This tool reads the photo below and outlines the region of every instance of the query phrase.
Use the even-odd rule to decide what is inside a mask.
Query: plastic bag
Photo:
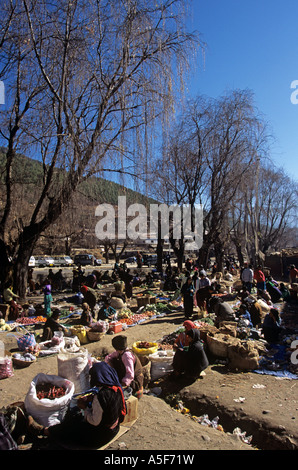
[[[151,380],[156,380],[165,376],[169,374],[173,371],[173,359],[174,355],[173,351],[159,351],[155,353],[148,356],[151,363],[151,370],[150,374],[151,376]]]
[[[10,377],[14,375],[13,372],[13,367],[12,358],[9,356],[7,355],[3,357],[0,357],[0,379],[4,379]]]
[[[75,393],[80,393],[84,391],[90,387],[89,374],[90,367],[89,354],[87,349],[82,348],[79,352],[75,353],[70,353],[60,354],[57,356],[58,366],[58,375],[71,381],[74,385]]]
[[[55,375],[49,375],[42,373],[35,376],[30,385],[29,389],[25,398],[24,403],[27,413],[33,417],[38,423],[46,427],[61,423],[64,417],[74,392],[74,385],[71,381]],[[40,399],[37,397],[36,386],[41,383],[48,383],[56,386],[65,388],[65,395],[59,398],[51,399],[46,398]]]
[[[77,325],[70,328],[70,330],[71,334],[77,336],[80,342],[80,344],[84,344],[88,343],[87,332],[84,326],[82,325]]]
[[[36,342],[35,337],[33,334],[29,334],[29,333],[17,338],[17,340],[18,348],[22,351],[27,350],[25,349],[31,346],[35,346]]]

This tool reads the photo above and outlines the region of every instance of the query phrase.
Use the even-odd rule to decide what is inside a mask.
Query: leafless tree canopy
[[[205,266],[210,248],[214,248],[219,267],[223,256],[231,241],[235,244],[240,260],[246,257],[257,257],[258,252],[266,253],[282,235],[285,228],[291,222],[290,217],[297,205],[297,184],[290,182],[290,178],[267,163],[271,140],[266,122],[255,107],[252,91],[246,90],[234,90],[217,99],[212,99],[201,96],[188,103],[175,126],[164,148],[163,156],[159,159],[154,179],[156,185],[163,197],[163,201],[169,204],[188,204],[193,206],[197,203],[202,204],[204,209],[204,230],[203,245],[200,251],[200,262]],[[174,249],[178,241],[172,240]],[[184,252],[180,249],[181,257]]]
[[[1,240],[7,241],[8,220],[11,209],[13,191],[11,173],[16,151],[41,158],[44,164],[44,183],[32,212],[24,223],[17,242],[19,248],[16,268],[18,284],[24,284],[24,267],[40,234],[65,210],[74,192],[83,180],[102,170],[127,172],[133,174],[136,167],[130,148],[137,130],[144,129],[160,116],[164,122],[166,113],[172,111],[174,90],[173,74],[184,70],[198,43],[198,36],[185,32],[182,11],[188,2],[181,0],[145,0],[65,0],[59,1],[37,0],[3,1],[3,19],[0,37],[0,77],[7,84],[8,103],[5,113],[1,114],[1,140],[7,149],[6,182],[6,200],[0,225]]]

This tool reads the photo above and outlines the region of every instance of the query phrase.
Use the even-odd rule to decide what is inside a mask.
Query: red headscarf
[[[83,285],[81,288],[81,292],[84,294],[86,294],[88,290],[88,287]]]
[[[190,330],[194,328],[195,328],[195,324],[191,321],[190,320],[186,320],[185,322],[184,320],[183,326],[184,326],[186,330]]]

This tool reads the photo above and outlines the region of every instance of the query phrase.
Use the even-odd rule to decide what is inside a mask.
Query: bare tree
[[[147,109],[147,121],[152,120],[165,110],[165,103],[170,103],[168,84],[178,64],[188,60],[187,49],[198,44],[196,37],[184,31],[180,7],[186,3],[180,0],[164,0],[158,3],[153,0],[93,1],[47,1],[39,2],[23,0],[19,14],[27,34],[27,53],[31,63],[32,81],[45,87],[42,96],[34,104],[34,111],[28,124],[21,129],[24,134],[22,141],[35,155],[40,154],[44,163],[44,183],[29,220],[25,223],[17,241],[18,248],[15,264],[15,287],[22,297],[25,293],[28,260],[39,237],[63,212],[80,183],[98,171],[131,171],[133,161],[128,149],[134,131],[144,126],[144,109]],[[6,47],[11,48],[15,44],[14,24],[5,36]],[[17,79],[17,69],[11,65],[10,73]],[[20,149],[15,141],[14,152]]]
[[[189,104],[180,118],[180,124],[177,132],[173,133],[168,149],[168,159],[163,159],[163,172],[161,166],[159,173],[162,177],[162,184],[175,198],[176,203],[189,204],[193,206],[198,203],[204,206],[204,224],[203,244],[199,253],[199,261],[201,265],[206,265],[210,248],[214,247],[220,267],[229,229],[229,211],[231,203],[235,197],[237,189],[241,183],[263,140],[263,124],[254,106],[251,92],[235,90],[217,99],[198,98],[195,102]]]

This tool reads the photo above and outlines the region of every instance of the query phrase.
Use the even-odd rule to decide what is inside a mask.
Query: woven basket
[[[235,345],[240,343],[240,340],[229,335],[225,335],[220,333],[213,335],[210,333],[208,334],[207,335],[207,345],[209,350],[213,355],[218,357],[227,358],[228,356],[228,350],[230,346]]]
[[[149,346],[148,348],[140,348],[138,347],[141,342],[139,340],[132,345],[132,350],[138,355],[149,355],[155,353],[158,349],[158,343],[151,342],[147,343],[150,345]]]
[[[235,345],[231,346],[228,350],[228,354],[229,364],[230,368],[234,369],[245,370],[253,370],[259,368],[259,355],[258,350],[252,345],[248,341],[247,343]]]
[[[231,325],[224,325],[219,327],[219,332],[225,335],[229,335],[233,337],[236,337],[237,335],[237,328]]]
[[[25,368],[29,366],[35,362],[36,362],[36,359],[32,361],[28,361],[17,359],[12,356],[13,365],[17,367],[18,368]]]
[[[205,342],[207,342],[207,335],[210,333],[214,334],[218,333],[218,329],[213,325],[210,325],[206,323],[204,326],[200,326],[199,330],[200,334],[200,339]]]
[[[87,330],[87,336],[89,341],[91,342],[100,341],[105,334],[104,332],[99,332],[95,331]]]

